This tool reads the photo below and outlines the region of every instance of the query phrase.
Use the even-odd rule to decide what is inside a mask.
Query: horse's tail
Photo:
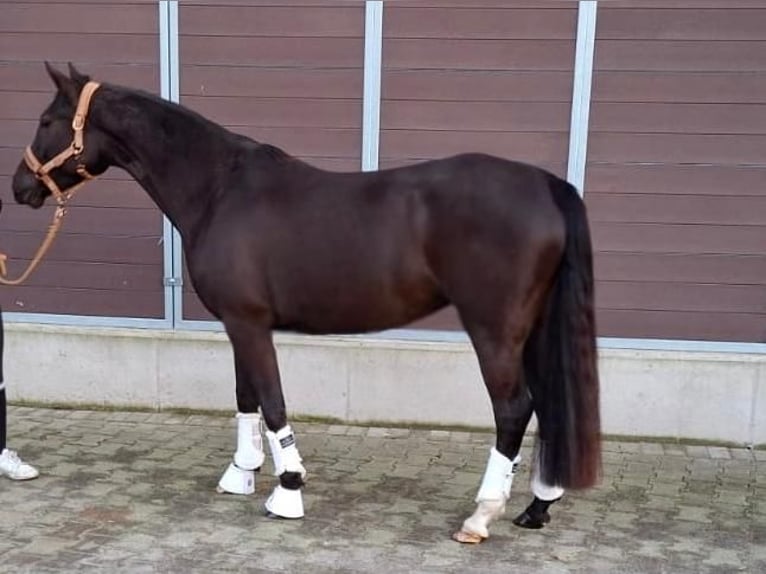
[[[540,476],[545,484],[577,489],[593,486],[599,480],[601,471],[601,449],[597,357],[594,309],[594,285],[591,242],[585,207],[575,188],[565,181],[553,176],[550,185],[552,196],[566,223],[566,243],[544,313],[533,332],[524,359],[528,382],[538,420],[539,430],[538,453],[540,464]]]

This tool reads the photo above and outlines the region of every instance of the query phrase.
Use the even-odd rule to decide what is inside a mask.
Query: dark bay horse
[[[549,520],[548,507],[568,488],[586,488],[597,482],[600,472],[599,390],[596,357],[591,243],[584,204],[574,188],[557,176],[529,165],[480,154],[467,154],[407,167],[368,173],[336,173],[319,170],[275,147],[233,133],[187,109],[140,91],[92,81],[70,66],[69,76],[47,66],[58,92],[41,117],[37,132],[13,178],[15,200],[38,209],[51,194],[66,202],[68,189],[114,165],[130,173],[180,231],[191,281],[202,302],[224,326],[234,350],[238,415],[237,450],[219,485],[221,491],[252,493],[253,472],[264,462],[259,416],[263,417],[279,483],[265,505],[269,513],[284,517],[303,517],[301,492],[305,471],[287,418],[272,336],[274,329],[316,334],[362,333],[398,327],[453,303],[475,349],[494,412],[497,435],[478,494],[476,511],[454,537],[463,542],[477,542],[489,536],[488,525],[504,511],[517,465],[521,440],[533,412],[540,422],[531,483],[535,501],[513,522],[536,529]]]

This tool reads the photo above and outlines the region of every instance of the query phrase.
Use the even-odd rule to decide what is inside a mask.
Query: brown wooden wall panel
[[[87,63],[108,61],[113,63],[126,64],[140,63],[147,64],[156,62],[158,49],[156,36],[151,34],[103,34],[97,33],[81,34],[41,33],[0,33],[0,53],[6,61],[39,62],[46,60],[57,61],[61,56],[61,46],[66,46],[66,57],[68,61],[82,64],[83,72],[87,69]]]
[[[560,132],[570,119],[570,107],[569,103],[505,102],[471,102],[469,106],[463,102],[445,101],[401,100],[394,105],[386,106],[382,113],[381,122],[388,130],[428,130],[452,132],[473,131],[512,132]]]
[[[162,222],[161,215],[158,210],[121,208],[91,207],[79,205],[72,207],[66,217],[66,225],[77,232],[94,236],[95,241],[101,236],[107,235],[128,236],[151,236],[156,235],[158,226],[161,230]],[[3,228],[10,232],[17,231],[32,231],[38,228],[38,215],[30,208],[22,208],[13,212],[13,218],[9,218]]]
[[[121,179],[113,178],[99,178],[80,191],[70,204],[75,209],[80,206],[111,208],[142,208],[156,212],[156,208],[148,195],[125,176]],[[0,190],[11,190],[12,176],[0,176]],[[10,203],[4,205],[4,212],[9,213],[16,208],[30,210],[25,206],[18,206],[12,203],[12,199],[3,193],[3,195]],[[114,170],[113,174],[121,173]]]
[[[180,102],[236,132],[258,141],[278,146],[287,152],[321,168],[342,171],[358,171],[360,167],[364,46],[364,4],[360,2],[227,2],[223,5],[212,2],[183,2],[179,8],[181,73]],[[209,319],[186,277],[183,315],[185,319]]]
[[[714,341],[763,341],[766,337],[766,315],[751,313],[740,313],[657,311],[621,310],[600,309],[597,318],[599,331],[606,334],[620,333],[616,336],[631,338],[646,338],[648,333],[661,333],[653,338],[692,340],[701,340],[700,334],[704,333],[704,339]]]
[[[0,33],[60,33],[81,34],[85,31],[93,31],[102,34],[133,34],[144,35],[147,31],[156,29],[157,21],[156,15],[135,2],[124,2],[111,4],[95,4],[87,7],[87,10],[73,9],[73,3],[76,7],[80,2],[74,2],[67,4],[41,4],[25,2],[7,2],[2,8],[3,16],[0,20]]]
[[[156,236],[143,237],[127,236],[105,236],[94,239],[92,235],[68,232],[64,223],[64,228],[46,256],[40,268],[48,262],[58,261],[64,263],[83,262],[104,263],[103,252],[108,252],[111,256],[111,260],[123,264],[142,265],[151,268],[161,261],[163,246]],[[14,262],[31,259],[44,237],[45,227],[51,218],[41,216],[40,231],[21,232],[13,234],[13,250],[9,250],[9,269],[13,269]],[[0,230],[0,240],[3,246],[9,245],[10,234]],[[157,276],[157,283],[162,284],[162,276]],[[8,289],[17,289],[3,287],[3,293]]]
[[[543,2],[538,0],[434,0],[386,0],[386,6],[387,8],[399,5],[405,5],[411,7],[443,8],[460,9],[474,9],[478,6],[483,8],[516,9],[528,8],[535,9],[557,10],[571,8],[573,4],[576,4],[576,0],[547,0]]]
[[[766,280],[766,255],[740,255],[734,256],[718,254],[708,255],[702,254],[609,252],[596,254],[594,265],[597,276],[603,281],[627,281],[639,279],[644,281],[723,284],[734,285],[762,285]]]
[[[762,166],[766,160],[766,134],[752,135],[722,135],[671,133],[662,134],[593,132],[589,138],[588,150],[589,160],[593,162],[622,163],[719,164],[728,165],[745,165]]]
[[[271,5],[258,6],[257,10],[241,11],[240,17],[230,17],[225,13],[220,4],[196,6],[185,11],[181,32],[188,35],[217,36],[296,38],[361,38],[363,30],[359,25],[359,12],[346,6],[324,6],[320,9],[297,9],[292,3],[276,2]]]
[[[599,113],[591,123],[591,130],[598,132],[625,133],[674,133],[697,134],[766,134],[766,104],[736,104],[718,103],[714,104],[642,103],[617,103],[605,102],[598,105]]]
[[[20,272],[39,245],[50,222],[53,207],[36,210],[14,204],[11,192],[11,179],[21,159],[23,147],[32,141],[40,114],[54,96],[54,87],[44,68],[43,59],[63,67],[68,60],[99,81],[113,82],[156,92],[159,87],[157,2],[60,2],[56,3],[4,2],[0,18],[0,132],[0,196],[5,203],[0,223],[0,244],[10,257],[9,267],[12,277]],[[110,170],[103,178],[79,190],[60,233],[44,261],[25,286],[0,289],[0,300],[5,310],[71,314],[159,318],[163,316],[162,216],[147,196],[124,172]]]
[[[567,162],[577,10],[577,3],[490,2],[453,2],[390,2],[385,4],[383,16],[383,57],[380,153],[379,167],[383,169],[466,152],[482,152],[534,164],[564,176]],[[461,329],[453,310],[414,324],[412,328],[435,329]]]
[[[671,196],[660,194],[632,194],[589,192],[587,199],[588,211],[591,221],[598,222],[661,223],[680,224],[699,224],[749,226],[766,226],[766,193],[762,196],[746,196],[742,197],[681,195]]]
[[[690,41],[676,42],[671,41],[615,40],[599,40],[595,58],[595,65],[598,70],[615,70],[697,72],[720,70],[725,71],[752,72],[766,72],[766,42],[741,41],[723,42]]]
[[[667,2],[668,8],[663,10],[649,10],[644,7],[617,10],[613,9],[602,10],[597,19],[602,29],[599,38],[621,40],[627,38],[649,40],[678,40],[682,41],[699,40],[707,42],[723,40],[727,41],[756,40],[763,40],[762,15],[761,10],[732,10],[722,1],[717,9],[700,9],[694,10],[677,8],[674,2]]]
[[[586,186],[589,196],[591,192],[629,193],[634,194],[646,193],[651,194],[661,193],[667,195],[750,196],[761,196],[766,186],[766,166],[714,165],[640,164],[590,164],[587,173]]]
[[[502,132],[492,132],[464,131],[450,135],[442,131],[387,130],[381,134],[381,149],[390,150],[387,154],[397,153],[394,158],[382,156],[386,159],[399,159],[403,157],[410,159],[431,159],[435,157],[443,157],[468,151],[475,152],[482,152],[536,164],[554,164],[565,158],[568,147],[568,140],[559,133],[533,133],[521,134]]]
[[[681,74],[672,72],[610,71],[597,73],[594,79],[593,100],[597,102],[636,102],[686,103],[757,104],[763,104],[766,91],[766,74],[718,71],[714,74],[703,72],[685,72]]]
[[[573,63],[574,40],[482,40],[386,39],[384,30],[384,68],[389,69],[456,69],[494,71],[515,70],[529,70],[564,71],[571,70]]]
[[[608,0],[608,8],[615,10],[632,10],[638,8],[648,8],[660,10],[673,10],[681,8],[710,9],[718,9],[725,8],[729,10],[733,9],[752,8],[763,8],[763,0],[651,0]]]
[[[736,257],[743,255],[763,255],[764,231],[761,226],[730,226],[646,223],[604,222],[594,222],[591,228],[595,249],[599,253],[617,252],[652,253],[715,254],[721,254]]]
[[[350,94],[361,94],[363,89],[363,78],[358,68],[338,69],[247,68],[246,73],[241,67],[217,66],[186,66],[181,77],[181,92],[189,97],[196,96],[235,96],[245,98],[297,98],[348,99]]]
[[[384,29],[388,38],[479,39],[534,39],[569,40],[572,36],[572,17],[569,10],[516,9],[511,11],[506,5],[500,9],[486,6],[478,7],[484,2],[476,2],[472,9],[458,11],[459,17],[455,18],[455,12],[442,5],[428,8],[411,6],[398,6],[394,3],[387,5],[384,11]]]
[[[160,293],[162,289],[162,284],[157,282],[156,276],[151,269],[143,265],[120,263],[80,262],[73,263],[51,260],[30,277],[26,284],[29,287],[39,288],[109,290],[122,291],[133,289],[140,291]],[[14,263],[18,265],[27,264],[29,260],[18,260]]]
[[[102,82],[111,82],[156,93],[159,85],[159,70],[157,62],[143,63],[134,63],[128,66],[119,63],[99,62],[88,61],[79,66],[81,72],[88,74]],[[52,95],[53,85],[47,73],[40,73],[44,70],[42,62],[38,61],[26,62],[18,62],[0,61],[0,86],[5,86],[6,93],[10,95],[17,91],[28,93],[35,92],[44,92],[50,99]],[[48,61],[64,69],[66,61],[59,60],[63,55],[59,53],[50,57]],[[39,110],[34,117],[39,116]],[[10,91],[11,85],[14,91]]]
[[[597,304],[600,309],[621,310],[673,311],[693,312],[750,313],[766,315],[766,298],[763,298],[763,289],[758,285],[729,285],[674,282],[628,281],[606,281],[602,280],[597,291]]]
[[[387,101],[416,99],[429,101],[504,102],[546,102],[569,103],[572,95],[572,76],[570,71],[538,71],[508,70],[490,74],[480,70],[402,70],[386,70],[386,80],[382,86],[382,98]]]
[[[184,97],[184,105],[193,109],[207,116],[215,116],[217,121],[230,127],[241,126],[308,128],[351,128],[359,130],[361,126],[361,115],[358,108],[348,100],[338,99],[304,98],[297,102],[286,98],[266,98],[250,99],[233,96],[189,96]]]
[[[363,52],[363,38],[317,38],[315,42],[293,41],[287,42],[282,38],[261,37],[193,36],[181,32],[181,49],[183,65],[259,66],[282,67],[361,68]],[[181,15],[194,8],[189,7],[181,10]],[[181,16],[181,27],[184,20]]]
[[[50,313],[102,317],[111,317],[116,316],[133,317],[136,308],[141,308],[150,317],[164,317],[164,302],[162,290],[142,291],[132,288],[120,290],[104,289],[82,289],[38,287],[29,286],[21,290],[10,288],[13,294],[3,296],[3,311],[8,312],[41,313]]]

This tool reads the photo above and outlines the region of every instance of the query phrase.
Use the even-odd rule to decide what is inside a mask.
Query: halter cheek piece
[[[26,147],[23,158],[26,164],[38,180],[42,181],[51,192],[60,206],[64,205],[81,185],[95,177],[88,172],[85,165],[80,161],[84,150],[84,128],[92,96],[100,84],[90,80],[82,89],[72,123],[74,135],[72,143],[64,150],[44,164],[36,157],[30,146]],[[63,191],[61,190],[50,175],[52,171],[62,166],[70,157],[78,161],[76,171],[84,180]]]
[[[84,129],[92,96],[100,84],[89,80],[82,89],[72,123],[72,127],[74,134],[72,143],[64,150],[44,164],[37,159],[30,146],[26,147],[23,158],[27,166],[34,174],[51,192],[58,204],[46,236],[25,271],[16,279],[11,280],[7,278],[6,260],[7,256],[0,252],[0,284],[9,285],[18,285],[24,282],[39,263],[51,245],[61,225],[63,218],[66,213],[66,204],[83,184],[96,177],[87,171],[86,167],[81,160],[84,149]],[[73,157],[77,162],[76,171],[83,179],[63,192],[49,174]]]

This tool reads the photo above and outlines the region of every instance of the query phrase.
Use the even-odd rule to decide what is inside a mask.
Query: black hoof
[[[549,512],[545,512],[541,514],[531,515],[526,511],[524,511],[513,520],[513,524],[522,528],[531,529],[542,529],[551,519]]]
[[[267,510],[266,509],[265,514],[266,518],[277,520],[291,521],[292,520],[300,520],[300,518],[294,518],[284,517],[273,513]]]
[[[528,529],[542,529],[551,519],[548,509],[551,505],[559,500],[545,501],[535,497],[532,503],[527,507],[525,511],[516,517],[512,522],[517,526]]]

